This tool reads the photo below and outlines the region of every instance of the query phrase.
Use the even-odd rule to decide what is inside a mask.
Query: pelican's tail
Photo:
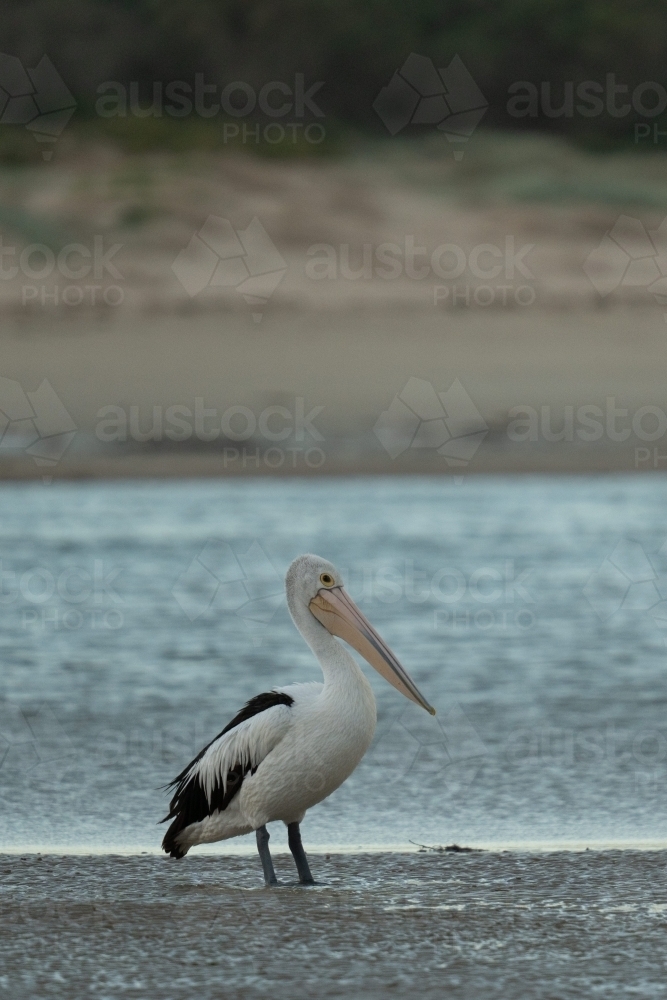
[[[163,850],[172,857],[178,859],[183,858],[187,853],[191,844],[187,842],[188,840],[185,830],[187,823],[185,815],[181,812],[172,822],[166,832],[161,845]]]
[[[255,828],[240,811],[238,799],[236,797],[226,811],[218,811],[199,822],[189,823],[187,814],[181,813],[174,818],[165,835],[162,844],[162,849],[173,858],[182,859],[191,847],[228,839],[249,833]]]
[[[238,766],[227,774],[227,789],[216,785],[209,802],[197,771],[193,774],[190,766],[167,787],[176,787],[168,813],[161,822],[172,821],[162,841],[162,849],[172,857],[183,858],[191,846],[238,835],[238,791],[245,775],[250,769],[249,764],[245,769]]]

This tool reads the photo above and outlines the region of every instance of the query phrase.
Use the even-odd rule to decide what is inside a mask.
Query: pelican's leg
[[[299,823],[295,822],[287,824],[289,848],[294,858],[298,873],[300,882],[306,885],[315,885],[314,880],[310,871],[307,858],[302,845]]]
[[[266,886],[273,886],[278,884],[270,852],[269,847],[269,834],[265,826],[262,826],[256,830],[257,846],[263,869]]]

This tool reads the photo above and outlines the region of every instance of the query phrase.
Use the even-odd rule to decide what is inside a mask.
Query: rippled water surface
[[[340,479],[106,483],[2,484],[0,530],[0,781],[2,841],[12,849],[153,850],[159,845],[166,795],[159,789],[221,728],[249,696],[278,684],[319,678],[317,665],[288,618],[280,577],[295,554],[310,550],[331,558],[347,576],[348,588],[439,711],[433,720],[367,670],[380,702],[376,743],[348,783],[306,817],[303,829],[305,843],[354,847],[363,844],[667,840],[667,629],[667,480],[656,478],[466,478],[458,484],[442,479]]]

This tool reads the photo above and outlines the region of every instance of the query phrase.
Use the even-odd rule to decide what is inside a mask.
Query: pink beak
[[[393,686],[407,698],[424,708],[432,715],[436,714],[435,709],[427,702],[406,670],[342,587],[322,588],[309,604],[310,611],[331,634],[341,638],[351,645],[375,669]]]

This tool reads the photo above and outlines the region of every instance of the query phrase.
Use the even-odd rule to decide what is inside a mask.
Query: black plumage
[[[236,764],[227,772],[227,787],[225,792],[221,775],[217,778],[209,801],[197,774],[188,777],[193,767],[203,756],[212,744],[239,724],[276,705],[292,706],[294,698],[284,692],[273,691],[260,694],[250,699],[247,703],[223,730],[201,750],[198,754],[166,788],[175,789],[167,814],[161,822],[174,819],[163,838],[162,849],[171,856],[177,858],[184,857],[184,852],[176,842],[176,837],[190,824],[199,822],[217,810],[224,810],[238,792],[248,772],[254,773],[256,766]]]

